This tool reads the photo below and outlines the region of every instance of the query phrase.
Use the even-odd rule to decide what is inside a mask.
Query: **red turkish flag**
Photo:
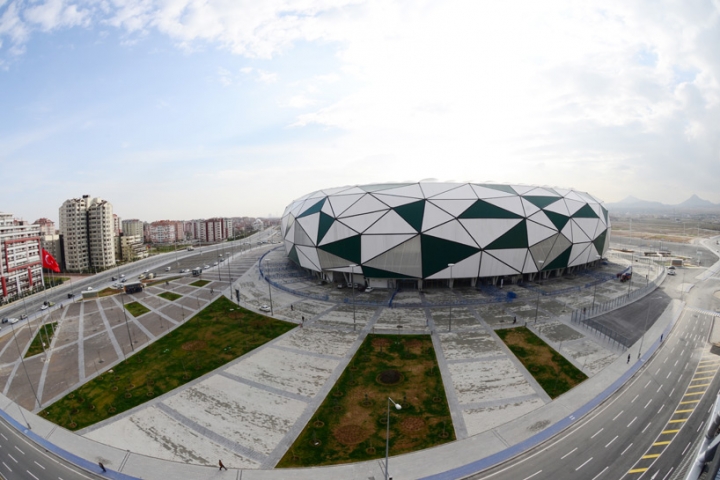
[[[42,249],[42,267],[48,269],[58,273],[60,272],[60,268],[57,262],[53,256],[48,252],[44,249]]]

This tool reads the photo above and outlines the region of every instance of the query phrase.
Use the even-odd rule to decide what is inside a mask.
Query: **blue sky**
[[[316,189],[350,184],[421,180],[490,181],[572,187],[612,202],[629,195],[676,204],[693,194],[720,203],[720,83],[718,6],[712,2],[532,1],[487,2],[329,1],[248,2],[232,0],[0,0],[0,210],[32,221],[40,217],[56,218],[63,200],[88,194],[109,200],[120,217],[148,220],[279,214],[293,199]]]

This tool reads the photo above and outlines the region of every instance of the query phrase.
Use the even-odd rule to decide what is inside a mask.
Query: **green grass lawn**
[[[38,354],[44,352],[42,342],[45,342],[47,348],[52,340],[58,322],[53,322],[51,323],[47,323],[41,326],[33,340],[25,356],[27,358]]]
[[[135,317],[137,317],[149,312],[150,310],[146,307],[138,302],[130,302],[132,303],[125,304],[125,308]]]
[[[190,284],[191,286],[202,287],[212,282],[208,280],[198,280]]]
[[[172,292],[164,292],[159,294],[158,295],[158,296],[170,301],[174,301],[180,298],[182,298],[182,295]]]
[[[135,407],[154,397],[164,394],[213,370],[294,328],[294,324],[273,319],[238,307],[225,297],[220,297],[187,322],[108,371],[72,392],[39,413],[46,419],[71,430],[81,429]]]
[[[368,335],[349,365],[300,435],[277,466],[282,467],[294,467],[324,465],[362,461],[384,457],[388,397],[402,405],[401,411],[391,407],[390,432],[390,454],[394,455],[423,449],[454,440],[455,434],[431,338],[426,335]]]
[[[587,376],[551,347],[525,327],[512,328],[496,330],[496,332],[551,398],[555,398],[586,380]]]

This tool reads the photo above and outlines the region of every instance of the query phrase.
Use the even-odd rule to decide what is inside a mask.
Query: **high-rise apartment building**
[[[39,226],[40,230],[40,235],[44,236],[49,235],[55,235],[55,225],[53,221],[46,218],[40,218],[33,223]]]
[[[5,302],[12,298],[30,292],[36,285],[42,285],[43,280],[42,271],[42,264],[40,248],[40,229],[38,225],[33,225],[13,219],[12,214],[0,212],[0,298]]]
[[[103,269],[115,265],[115,251],[113,209],[111,204],[104,200],[85,195],[81,198],[70,199],[63,203],[59,210],[60,233],[63,237],[66,270],[73,271],[90,271],[98,268]]]
[[[150,243],[172,243],[178,240],[182,240],[182,236],[178,236],[178,232],[182,232],[182,222],[165,220],[153,222],[148,226],[147,236],[146,240]]]
[[[129,220],[122,220],[122,231],[124,235],[129,236],[138,236],[142,240],[144,237],[143,226],[143,222],[137,219],[131,219]]]

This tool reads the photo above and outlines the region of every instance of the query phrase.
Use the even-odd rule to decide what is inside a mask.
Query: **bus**
[[[195,276],[200,276],[202,273],[203,269],[199,267],[192,269],[192,275]]]

